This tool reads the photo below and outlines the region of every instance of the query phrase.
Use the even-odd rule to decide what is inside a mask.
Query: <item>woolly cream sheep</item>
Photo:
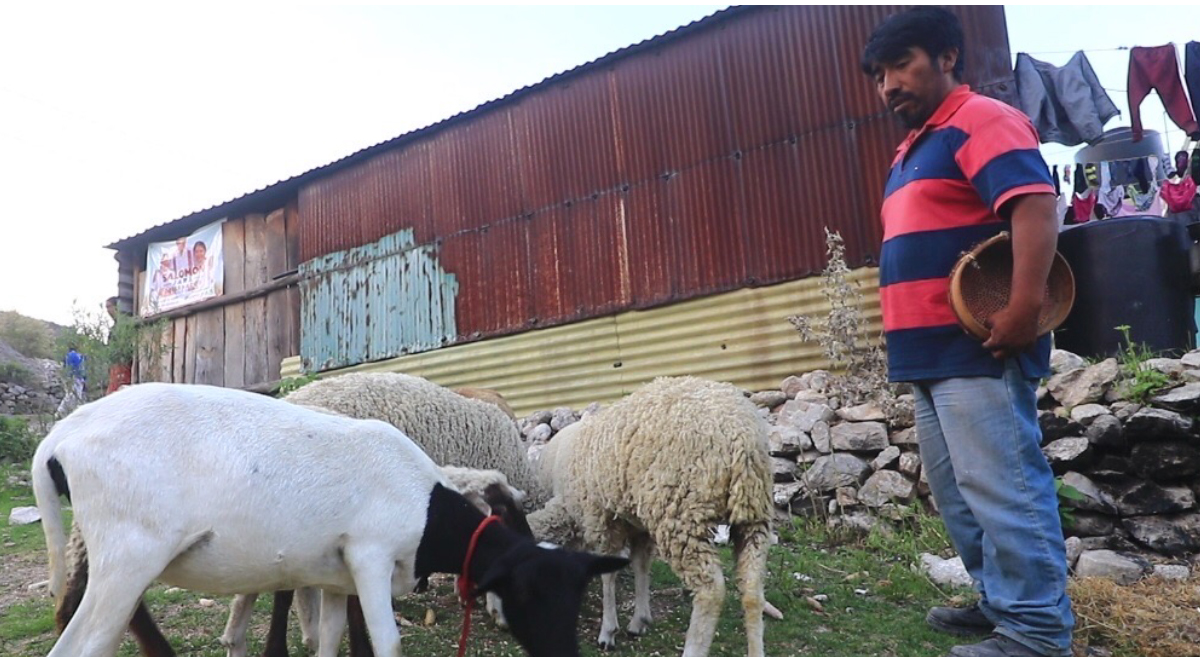
[[[353,418],[382,420],[398,428],[415,442],[438,464],[483,469],[494,469],[505,473],[513,486],[528,493],[527,506],[532,509],[540,508],[549,497],[548,491],[540,484],[528,459],[517,428],[513,420],[494,404],[465,397],[420,377],[396,373],[351,373],[315,381],[286,396],[286,401],[330,410]]]
[[[553,486],[554,496],[544,509],[528,516],[536,535],[570,539],[578,535],[584,544],[602,553],[615,554],[628,545],[635,578],[635,608],[628,630],[632,635],[644,632],[652,621],[649,600],[649,562],[654,547],[693,594],[693,607],[683,657],[703,657],[709,652],[723,600],[725,584],[718,550],[710,541],[711,529],[722,522],[731,525],[750,657],[763,656],[764,581],[772,510],[767,426],[750,401],[732,385],[685,377],[658,379],[604,410],[568,427],[556,435],[539,456],[539,469]],[[605,648],[614,646],[617,624],[614,577],[603,578],[603,618],[598,641]],[[578,534],[563,534],[563,528]]]
[[[59,494],[69,497],[90,559],[89,585],[75,614],[48,657],[112,657],[142,593],[155,580],[217,595],[318,587],[336,610],[347,594],[358,594],[376,657],[398,657],[401,639],[391,610],[391,596],[410,592],[418,579],[434,572],[458,573],[465,565],[476,584],[473,594],[494,590],[504,600],[512,632],[531,656],[578,655],[577,615],[588,578],[623,567],[624,560],[544,548],[498,524],[485,524],[483,514],[450,488],[444,475],[420,448],[387,423],[340,418],[246,392],[212,387],[147,384],[129,387],[79,409],[56,426],[35,452],[31,477],[50,553],[51,591],[60,597],[65,585],[64,535]],[[321,617],[321,657],[335,655],[334,623]],[[471,536],[479,538],[476,551],[467,554]]]

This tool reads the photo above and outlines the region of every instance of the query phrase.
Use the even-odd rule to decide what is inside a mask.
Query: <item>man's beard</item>
[[[915,130],[920,128],[924,125],[931,115],[931,113],[925,111],[918,103],[918,99],[909,95],[905,95],[889,102],[888,109],[891,114],[908,130]],[[908,113],[901,113],[896,111],[895,107],[905,102],[908,102],[909,107],[916,110]]]

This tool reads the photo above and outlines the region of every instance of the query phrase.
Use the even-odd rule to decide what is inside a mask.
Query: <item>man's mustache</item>
[[[899,105],[907,101],[915,103],[916,98],[909,94],[899,92],[890,96],[889,97],[887,103],[889,111],[895,111]]]

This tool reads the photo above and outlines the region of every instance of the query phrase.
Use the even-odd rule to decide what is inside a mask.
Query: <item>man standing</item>
[[[947,10],[925,6],[892,16],[874,29],[861,61],[887,108],[910,129],[893,162],[882,206],[883,236],[880,289],[891,381],[913,384],[921,456],[933,494],[949,534],[982,599],[967,609],[933,608],[926,619],[934,629],[960,635],[992,635],[981,643],[953,648],[950,655],[961,657],[1057,657],[1069,655],[1074,620],[1066,591],[1066,560],[1052,472],[1039,448],[1035,382],[1049,374],[1049,336],[1037,337],[1037,318],[1056,245],[1055,197],[1049,172],[1038,151],[1038,137],[1029,119],[1012,107],[977,94],[961,83],[965,39],[958,19]],[[960,253],[1003,230],[1011,231],[1014,265],[1010,303],[989,319],[990,337],[981,343],[960,329],[948,301],[948,276]]]

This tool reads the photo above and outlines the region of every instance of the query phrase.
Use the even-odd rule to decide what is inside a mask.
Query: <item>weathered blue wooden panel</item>
[[[406,229],[366,245],[316,258],[301,264],[301,337],[300,354],[305,371],[318,371],[435,349],[453,342],[456,336],[455,303],[459,287],[456,277],[440,267],[436,245],[415,246],[412,229]]]

